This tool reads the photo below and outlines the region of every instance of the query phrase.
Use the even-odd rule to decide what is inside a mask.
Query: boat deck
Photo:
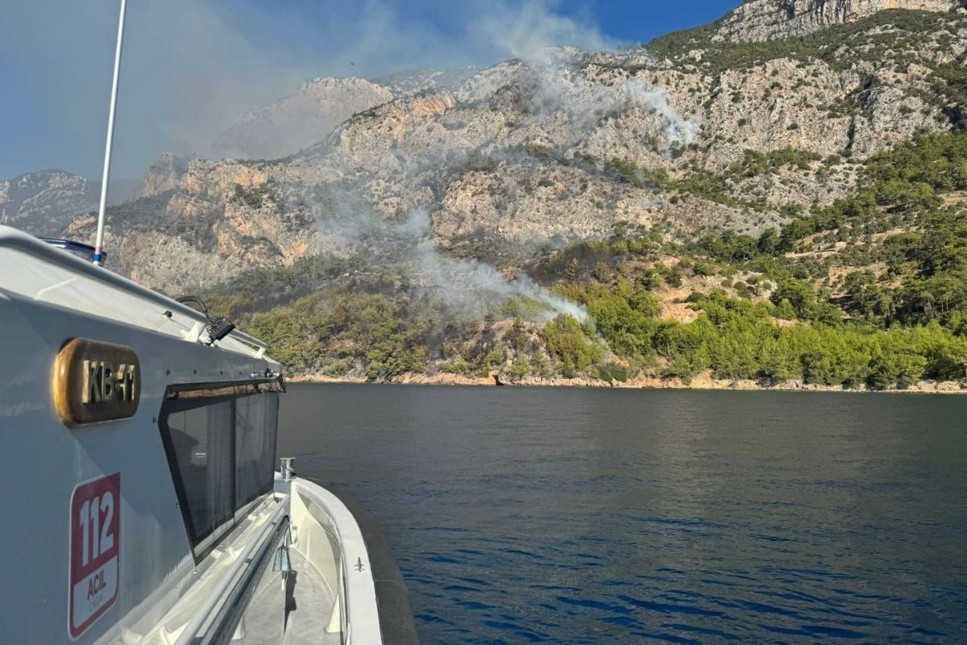
[[[287,612],[287,629],[284,643],[292,645],[300,645],[312,643],[320,643],[337,645],[342,642],[340,632],[330,633],[326,631],[335,606],[335,597],[325,580],[296,548],[290,548],[290,559],[295,576],[290,576],[292,590],[290,605]]]
[[[297,549],[293,546],[288,550],[292,569],[286,584],[285,636],[282,642],[288,645],[329,644],[338,645],[342,642],[340,632],[328,633],[327,629],[335,606],[335,596],[326,581]],[[261,584],[248,605],[241,627],[233,639],[233,643],[261,643],[278,642],[280,632],[283,626],[281,608],[276,598],[279,593],[276,576],[271,576],[272,584]]]

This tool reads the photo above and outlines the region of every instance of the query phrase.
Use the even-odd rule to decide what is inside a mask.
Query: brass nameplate
[[[53,390],[55,407],[60,418],[68,427],[132,417],[136,413],[139,401],[141,380],[139,359],[134,351],[128,347],[89,339],[75,338],[62,348],[55,361],[53,379]]]

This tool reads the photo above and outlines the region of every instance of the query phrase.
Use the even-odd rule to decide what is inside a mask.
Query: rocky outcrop
[[[97,207],[98,197],[98,184],[82,177],[58,170],[44,170],[25,174],[8,181],[0,181],[0,223],[16,227],[33,234],[55,236],[78,214]]]
[[[334,78],[318,78],[304,83],[298,93],[249,112],[233,124],[214,141],[213,150],[217,156],[242,159],[273,159],[292,154],[322,140],[339,124],[354,114],[387,102],[393,98],[393,92],[384,86],[357,78],[338,79]]]
[[[226,280],[242,271],[259,267],[287,265],[305,256],[320,252],[309,211],[284,200],[275,175],[260,164],[195,160],[188,163],[174,189],[141,198],[108,211],[105,242],[109,255],[108,265],[112,270],[129,276],[147,286],[173,293],[191,287],[206,287]],[[64,233],[75,239],[93,239],[96,223],[93,214],[74,219]]]
[[[753,42],[802,36],[832,25],[854,22],[883,10],[900,9],[947,12],[962,8],[965,3],[961,0],[748,0],[723,19],[712,39],[734,42]]]
[[[143,178],[137,194],[140,197],[149,197],[177,189],[181,179],[187,167],[187,160],[178,157],[168,152],[162,154],[156,162],[148,169]]]

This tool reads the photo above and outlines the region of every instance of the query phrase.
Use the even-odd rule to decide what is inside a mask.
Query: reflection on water
[[[380,520],[407,582],[423,643],[482,642],[637,643],[651,640],[669,642],[967,642],[967,439],[964,420],[967,398],[936,396],[323,385],[292,387],[282,404],[280,455],[297,455],[299,473],[315,476],[353,495]]]

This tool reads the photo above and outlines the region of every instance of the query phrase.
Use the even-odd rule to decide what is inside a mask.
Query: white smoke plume
[[[594,130],[603,117],[637,109],[656,116],[668,147],[692,143],[696,126],[675,109],[667,92],[635,76],[611,86],[589,81],[580,68],[581,49],[599,50],[613,45],[595,31],[553,13],[553,3],[535,0],[511,11],[506,3],[497,3],[490,18],[483,21],[483,31],[491,36],[494,48],[521,61],[519,82],[530,103],[529,110],[533,124],[564,118],[565,146],[576,144]],[[561,314],[571,315],[583,323],[589,316],[583,307],[548,291],[523,274],[508,280],[495,268],[479,260],[450,258],[433,245],[431,219],[426,209],[416,209],[402,222],[391,222],[363,206],[365,199],[353,198],[354,204],[340,208],[337,204],[320,205],[326,213],[323,238],[336,235],[351,242],[365,238],[364,245],[392,248],[394,257],[408,257],[416,278],[453,307],[478,318],[513,299],[522,298],[539,305],[543,311],[535,317],[542,322]],[[398,160],[401,184],[406,185],[430,168],[438,170],[453,169],[467,162],[467,151],[432,148]],[[512,158],[512,152],[492,148],[487,154],[493,159]],[[332,213],[342,210],[346,215],[333,218]]]
[[[694,141],[697,131],[697,127],[695,123],[685,118],[671,103],[667,91],[662,88],[651,86],[639,78],[630,78],[624,84],[623,90],[629,102],[633,105],[639,106],[656,113],[662,118],[667,137],[670,143],[682,145],[689,145]]]
[[[413,211],[397,231],[414,241],[413,254],[419,265],[420,275],[450,304],[479,317],[496,307],[514,298],[523,298],[540,304],[543,310],[538,317],[538,322],[544,322],[562,314],[569,315],[584,323],[588,317],[586,309],[541,287],[524,273],[508,281],[491,265],[475,260],[449,258],[441,254],[432,243],[430,218],[425,211]]]
[[[663,135],[666,155],[675,147],[686,146],[693,142],[697,133],[697,126],[678,111],[665,89],[651,84],[640,76],[633,76],[618,84],[608,85],[590,81],[581,70],[581,58],[586,55],[583,51],[569,48],[534,49],[534,58],[524,60],[524,66],[521,72],[521,85],[524,90],[530,87],[528,107],[534,124],[546,124],[563,116],[567,119],[568,137],[562,144],[567,147],[575,145],[594,132],[604,118],[637,109],[658,117]]]
[[[136,180],[161,152],[209,154],[208,143],[221,130],[251,109],[292,93],[304,80],[321,76],[373,78],[410,70],[492,65],[509,56],[531,55],[532,46],[571,45],[595,49],[608,44],[595,28],[560,12],[556,2],[541,0],[465,0],[428,6],[429,11],[413,11],[412,4],[401,0],[266,2],[207,0],[141,0],[129,3],[122,68],[115,147],[115,176]],[[0,2],[0,72],[6,72],[0,123],[13,129],[3,138],[6,154],[0,160],[0,178],[50,166],[95,177],[100,171],[119,4],[110,0],[35,0]]]
[[[480,260],[452,258],[445,255],[433,244],[431,219],[426,211],[417,209],[401,220],[387,220],[380,214],[366,208],[359,198],[347,193],[332,193],[326,198],[324,208],[317,204],[317,223],[321,239],[325,240],[330,249],[342,253],[369,252],[371,261],[400,268],[410,279],[447,303],[455,312],[478,320],[515,299],[529,301],[534,312],[530,317],[533,321],[542,323],[563,314],[572,316],[582,323],[589,319],[585,307],[559,296],[540,286],[524,273],[508,280],[494,267]]]
[[[482,31],[493,43],[494,48],[505,53],[508,57],[521,59],[529,63],[540,65],[553,65],[557,55],[557,49],[562,46],[574,47],[589,50],[600,50],[612,48],[616,43],[602,35],[594,26],[580,23],[571,18],[555,13],[557,3],[544,0],[532,0],[516,7],[506,2],[496,2],[491,13],[482,19]]]

